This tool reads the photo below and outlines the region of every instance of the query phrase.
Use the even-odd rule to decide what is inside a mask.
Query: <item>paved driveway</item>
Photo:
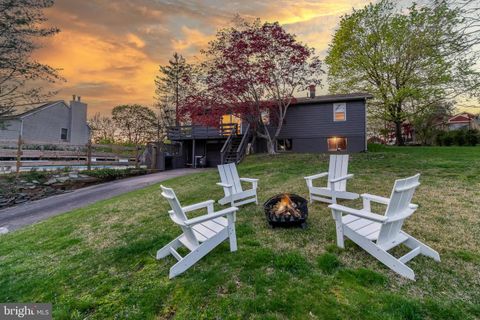
[[[75,191],[46,198],[26,203],[13,207],[0,210],[0,234],[12,231],[48,218],[57,215],[79,208],[83,207],[101,200],[107,199],[124,193],[143,188],[150,185],[172,178],[198,172],[204,171],[206,169],[176,169],[157,173],[124,179],[96,185],[76,190]]]

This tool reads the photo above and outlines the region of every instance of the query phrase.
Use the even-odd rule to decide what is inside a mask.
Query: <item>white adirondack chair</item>
[[[221,183],[216,184],[224,188],[225,197],[221,198],[218,202],[223,205],[231,202],[231,206],[238,206],[252,202],[258,203],[257,195],[257,191],[258,179],[246,178],[240,178],[237,171],[236,166],[234,163],[224,164],[226,165],[218,165],[218,169],[221,179]],[[241,183],[242,181],[252,183],[252,188],[247,190],[243,190]]]
[[[192,266],[198,261],[222,242],[228,238],[230,242],[230,251],[237,251],[237,246],[235,228],[235,212],[239,209],[235,207],[227,208],[214,213],[214,201],[210,200],[189,206],[182,207],[175,194],[173,189],[161,186],[162,191],[162,196],[167,199],[172,209],[169,213],[172,220],[181,227],[183,234],[179,236],[157,252],[156,258],[161,259],[171,254],[179,261],[171,267],[169,275],[170,279],[184,272]],[[188,219],[185,213],[203,208],[207,209],[208,214],[194,218]],[[186,247],[191,252],[183,257],[175,250],[182,246]]]
[[[310,202],[311,203],[315,200],[328,203],[336,203],[337,198],[354,200],[360,197],[357,193],[347,192],[346,189],[347,180],[353,178],[353,174],[348,174],[348,165],[349,155],[330,155],[329,166],[329,170],[330,171],[310,176],[304,177],[306,181],[309,190]],[[327,187],[319,187],[313,186],[313,180],[323,177],[327,177]]]
[[[336,223],[337,243],[339,247],[344,248],[344,236],[349,238],[388,267],[397,273],[414,281],[415,275],[412,269],[405,264],[419,254],[431,257],[436,261],[440,261],[440,257],[437,252],[405,232],[401,230],[404,220],[414,213],[418,206],[410,202],[416,189],[419,185],[419,174],[408,178],[396,180],[390,198],[386,198],[368,194],[362,194],[363,202],[363,209],[359,210],[336,204],[329,205]],[[411,249],[408,253],[399,258],[394,257],[388,251],[402,243]],[[371,202],[387,205],[385,215],[379,215],[371,212]]]

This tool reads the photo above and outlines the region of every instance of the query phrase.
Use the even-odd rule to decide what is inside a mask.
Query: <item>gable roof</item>
[[[476,116],[470,113],[464,112],[465,113],[458,114],[448,119],[448,123],[468,123],[474,119],[475,117]]]
[[[48,108],[59,103],[63,103],[66,105],[64,101],[62,100],[56,100],[58,101],[53,101],[41,104],[34,104],[24,107],[23,110],[18,113],[12,115],[1,117],[0,118],[2,120],[10,120],[19,119],[34,113],[41,110]]]

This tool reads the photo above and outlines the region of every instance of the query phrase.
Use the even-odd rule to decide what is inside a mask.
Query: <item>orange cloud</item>
[[[57,26],[63,31],[47,41],[35,56],[41,62],[63,69],[62,74],[69,82],[58,84],[61,91],[58,98],[69,99],[72,94],[81,95],[88,104],[90,114],[97,112],[108,113],[115,105],[129,103],[153,104],[154,88],[154,79],[158,71],[158,65],[166,63],[174,51],[181,53],[191,61],[215,34],[218,29],[227,26],[237,13],[245,17],[257,17],[269,21],[279,21],[289,31],[297,34],[299,40],[315,48],[319,54],[326,51],[332,33],[338,22],[341,15],[349,12],[352,6],[358,7],[370,2],[359,0],[332,0],[304,1],[285,0],[228,2],[216,3],[211,1],[193,0],[187,2],[138,0],[118,0],[114,2],[107,2],[100,0],[79,1],[57,0],[54,7],[46,11],[50,23]]]

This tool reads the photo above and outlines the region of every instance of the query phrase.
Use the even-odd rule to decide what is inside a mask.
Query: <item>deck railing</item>
[[[216,138],[224,138],[238,133],[238,125],[235,123],[230,123],[228,124],[223,124],[218,127],[209,127],[198,125],[173,126],[167,128],[167,135],[170,140],[199,139]]]

